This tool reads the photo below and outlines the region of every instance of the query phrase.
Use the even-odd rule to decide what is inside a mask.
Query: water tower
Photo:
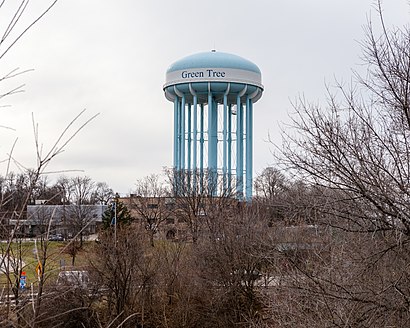
[[[167,99],[173,102],[174,108],[173,166],[176,172],[199,172],[199,176],[208,173],[208,183],[217,181],[222,184],[224,188],[235,189],[238,199],[243,199],[245,190],[245,200],[251,200],[253,180],[252,174],[253,150],[253,105],[262,95],[261,72],[255,64],[239,56],[213,50],[209,52],[199,53],[182,58],[171,65],[166,72],[166,81],[163,88]]]

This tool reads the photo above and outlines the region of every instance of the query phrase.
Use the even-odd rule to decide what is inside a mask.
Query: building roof
[[[75,205],[72,204],[68,205],[27,205],[27,219],[22,223],[28,224],[32,224],[42,222],[47,222],[51,220],[56,224],[60,224],[66,218],[71,218],[69,217],[80,215],[84,217],[84,219],[93,220],[97,222],[101,222],[104,211],[107,209],[107,205]]]

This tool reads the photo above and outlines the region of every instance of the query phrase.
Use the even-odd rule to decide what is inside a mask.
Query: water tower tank
[[[263,87],[261,80],[261,73],[258,67],[250,61],[239,56],[213,50],[209,52],[199,53],[182,58],[171,65],[166,72],[166,81],[163,88],[167,99],[174,103],[174,137],[173,141],[174,153],[173,167],[178,172],[199,172],[199,176],[206,171],[208,175],[209,183],[220,182],[224,189],[235,189],[239,199],[243,199],[244,187],[246,200],[250,200],[252,196],[253,126],[253,104],[262,97]]]

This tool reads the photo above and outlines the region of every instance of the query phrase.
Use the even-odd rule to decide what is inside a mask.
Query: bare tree
[[[166,172],[168,176],[169,184],[173,186],[174,212],[175,217],[178,222],[186,225],[190,237],[194,243],[196,243],[206,223],[204,218],[210,215],[217,215],[217,211],[221,210],[223,207],[221,203],[232,200],[236,198],[236,193],[234,189],[224,187],[223,182],[215,178],[214,172],[184,171],[175,170]]]
[[[265,198],[263,199],[272,200],[279,195],[285,190],[287,181],[284,175],[279,170],[272,167],[269,167],[264,169],[260,175],[256,178],[254,183],[255,187],[256,197]]]
[[[195,248],[197,270],[204,288],[204,300],[210,303],[205,303],[202,312],[202,327],[216,327],[249,326],[261,324],[265,311],[264,299],[261,295],[259,283],[264,274],[268,272],[266,264],[266,240],[269,230],[267,217],[260,215],[258,207],[245,203],[236,202],[236,206],[224,207],[217,215],[207,216],[208,233],[200,238]]]
[[[338,94],[329,93],[329,101],[324,108],[300,99],[295,105],[296,115],[293,122],[298,135],[284,134],[283,157],[290,168],[307,182],[321,187],[321,193],[317,195],[317,208],[321,215],[334,230],[333,235],[336,239],[332,253],[334,272],[324,271],[306,275],[311,283],[308,289],[311,298],[320,296],[327,309],[326,325],[363,327],[378,326],[405,326],[409,324],[410,316],[407,305],[410,295],[406,285],[410,277],[408,271],[408,250],[410,225],[409,190],[410,172],[408,164],[410,160],[409,142],[410,120],[409,102],[410,98],[410,31],[408,27],[388,29],[384,24],[380,2],[378,2],[379,15],[383,32],[379,37],[374,34],[371,21],[367,26],[365,39],[362,43],[364,64],[368,66],[366,76],[355,75],[357,83],[349,89],[342,85],[338,85]]]
[[[68,215],[67,217],[68,225],[75,239],[79,238],[80,245],[78,246],[81,248],[83,244],[84,234],[86,233],[86,229],[93,220],[93,207],[86,205],[91,205],[93,196],[95,183],[88,177],[83,177],[77,176],[69,179],[70,183],[71,197],[70,201],[72,206],[67,207]]]
[[[11,254],[12,246],[18,236],[18,232],[25,217],[26,208],[32,198],[34,192],[38,186],[38,183],[45,174],[50,162],[63,151],[67,145],[95,116],[88,119],[77,128],[74,125],[80,121],[84,111],[83,111],[73,119],[56,139],[55,142],[45,154],[38,138],[38,127],[33,116],[33,125],[35,140],[37,160],[37,165],[35,169],[27,169],[10,155],[9,162],[13,160],[24,173],[15,181],[18,188],[12,189],[8,196],[1,199],[5,203],[0,204],[0,208],[7,206],[14,202],[14,195],[18,196],[18,202],[14,203],[11,212],[13,215],[13,229],[6,236],[4,252],[0,259],[0,265],[7,263],[11,263],[12,253]],[[15,286],[15,281],[20,280],[22,269],[21,267],[16,267],[13,272],[8,271],[7,276],[8,282],[6,286],[7,307],[6,314],[2,323],[9,323],[11,319],[11,311],[9,298],[11,294],[10,286]],[[38,284],[36,300],[32,302],[34,311],[32,315],[32,322],[34,327],[43,295],[44,279],[43,272]],[[48,258],[47,253],[47,247],[44,247],[43,257],[40,262],[44,270]],[[8,170],[6,175],[9,179],[12,175]],[[45,237],[48,239],[49,229]],[[18,261],[15,263],[22,263]]]
[[[97,246],[97,259],[92,265],[98,273],[103,287],[107,289],[108,298],[107,300],[108,310],[107,312],[108,316],[107,321],[118,324],[128,316],[132,314],[140,308],[142,295],[151,284],[156,269],[150,265],[152,257],[146,256],[145,252],[147,240],[144,237],[143,231],[136,226],[131,230],[129,226],[119,225],[116,233],[119,243],[115,241],[113,229],[104,230],[100,235],[100,241]],[[131,323],[141,319],[141,311],[135,319]]]
[[[72,191],[71,198],[71,203],[79,205],[92,204],[92,198],[95,186],[95,183],[88,177],[82,177],[78,176],[70,179]]]
[[[0,13],[10,11],[11,15],[7,18],[5,18],[4,30],[0,31],[0,62],[20,40],[31,29],[55,6],[58,0],[49,1],[49,2],[41,12],[36,16],[32,17],[32,19],[27,19],[28,23],[23,23],[30,15],[29,5],[30,0],[20,0],[15,3],[3,1],[0,4]],[[7,80],[12,79],[21,74],[23,74],[28,71],[17,68],[7,73],[1,73],[0,78],[0,82]],[[10,89],[0,94],[0,98],[20,92],[23,90],[24,85],[20,85]]]
[[[44,297],[43,292],[45,278],[48,268],[47,261],[48,257],[47,248],[47,240],[41,239],[41,249],[38,260],[42,266],[37,287],[37,292],[33,294],[33,299],[29,306],[23,304],[19,301],[16,281],[20,280],[23,268],[21,248],[13,246],[17,232],[24,217],[26,205],[36,196],[44,196],[44,175],[50,162],[64,150],[66,146],[93,117],[86,120],[76,129],[75,125],[80,122],[82,113],[72,120],[56,139],[55,142],[47,152],[43,153],[43,148],[38,138],[38,127],[33,116],[33,125],[37,163],[35,169],[29,169],[12,156],[17,143],[13,144],[5,162],[6,166],[5,176],[6,180],[12,176],[11,169],[11,164],[15,164],[21,174],[17,184],[18,189],[10,189],[8,193],[1,192],[0,208],[8,207],[7,213],[13,213],[14,227],[6,237],[3,252],[0,259],[1,266],[12,266],[14,270],[6,270],[6,276],[8,281],[7,288],[5,292],[6,300],[2,299],[4,305],[6,303],[6,310],[0,319],[2,326],[16,326],[34,327],[39,326],[38,322],[41,311],[41,304]],[[0,13],[8,12],[12,14],[8,18],[3,15],[2,23],[4,30],[0,32],[0,61],[4,58],[22,37],[41,19],[46,15],[57,2],[57,0],[50,1],[37,16],[30,18],[29,0],[23,0],[15,2],[0,1]],[[0,82],[11,79],[26,72],[17,68],[7,73],[0,73]],[[1,92],[0,98],[22,91],[23,84]],[[10,303],[10,285],[13,286],[17,306],[11,312]],[[33,310],[28,318],[21,315],[26,309]],[[14,315],[19,316],[15,322]]]
[[[158,175],[151,175],[137,181],[135,192],[136,197],[132,197],[132,207],[136,212],[138,218],[142,219],[145,223],[146,230],[149,232],[151,246],[154,246],[154,236],[159,231],[160,225],[172,215],[172,209],[170,209],[166,198],[169,194],[168,190],[160,181]]]
[[[106,182],[97,182],[95,186],[94,191],[92,195],[93,203],[98,204],[108,205],[110,201],[114,198],[114,193],[112,189],[110,188]]]

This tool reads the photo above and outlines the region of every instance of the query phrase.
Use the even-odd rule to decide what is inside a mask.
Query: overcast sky
[[[325,82],[332,84],[335,78],[349,82],[352,69],[360,69],[360,48],[358,43],[364,36],[363,27],[370,16],[376,23],[377,19],[373,0],[215,0],[201,1],[183,0],[165,1],[115,0],[60,0],[50,13],[27,34],[0,62],[0,75],[15,68],[35,70],[0,85],[0,93],[11,87],[25,83],[25,92],[1,99],[0,106],[1,119],[0,124],[14,129],[0,129],[0,159],[5,159],[14,139],[18,137],[14,157],[27,167],[35,167],[35,150],[31,116],[33,113],[39,126],[39,138],[45,150],[49,149],[65,126],[82,110],[86,109],[85,118],[100,113],[67,147],[65,153],[55,159],[48,170],[85,170],[74,174],[90,176],[93,180],[106,182],[116,191],[125,194],[133,190],[136,180],[152,173],[161,173],[163,168],[172,166],[173,105],[165,99],[162,88],[168,66],[184,56],[213,49],[238,55],[250,60],[261,68],[264,94],[254,107],[254,176],[274,161],[271,153],[274,147],[266,141],[269,134],[276,145],[281,143],[279,127],[289,121],[288,116],[292,110],[291,101],[301,94],[313,101],[324,101]],[[401,26],[408,23],[410,16],[410,7],[407,0],[392,0],[384,2],[384,15],[388,26]],[[47,0],[33,0],[28,10],[33,15],[46,6]],[[0,9],[0,27],[2,32],[9,10]],[[6,168],[2,165],[0,173],[4,174]]]

